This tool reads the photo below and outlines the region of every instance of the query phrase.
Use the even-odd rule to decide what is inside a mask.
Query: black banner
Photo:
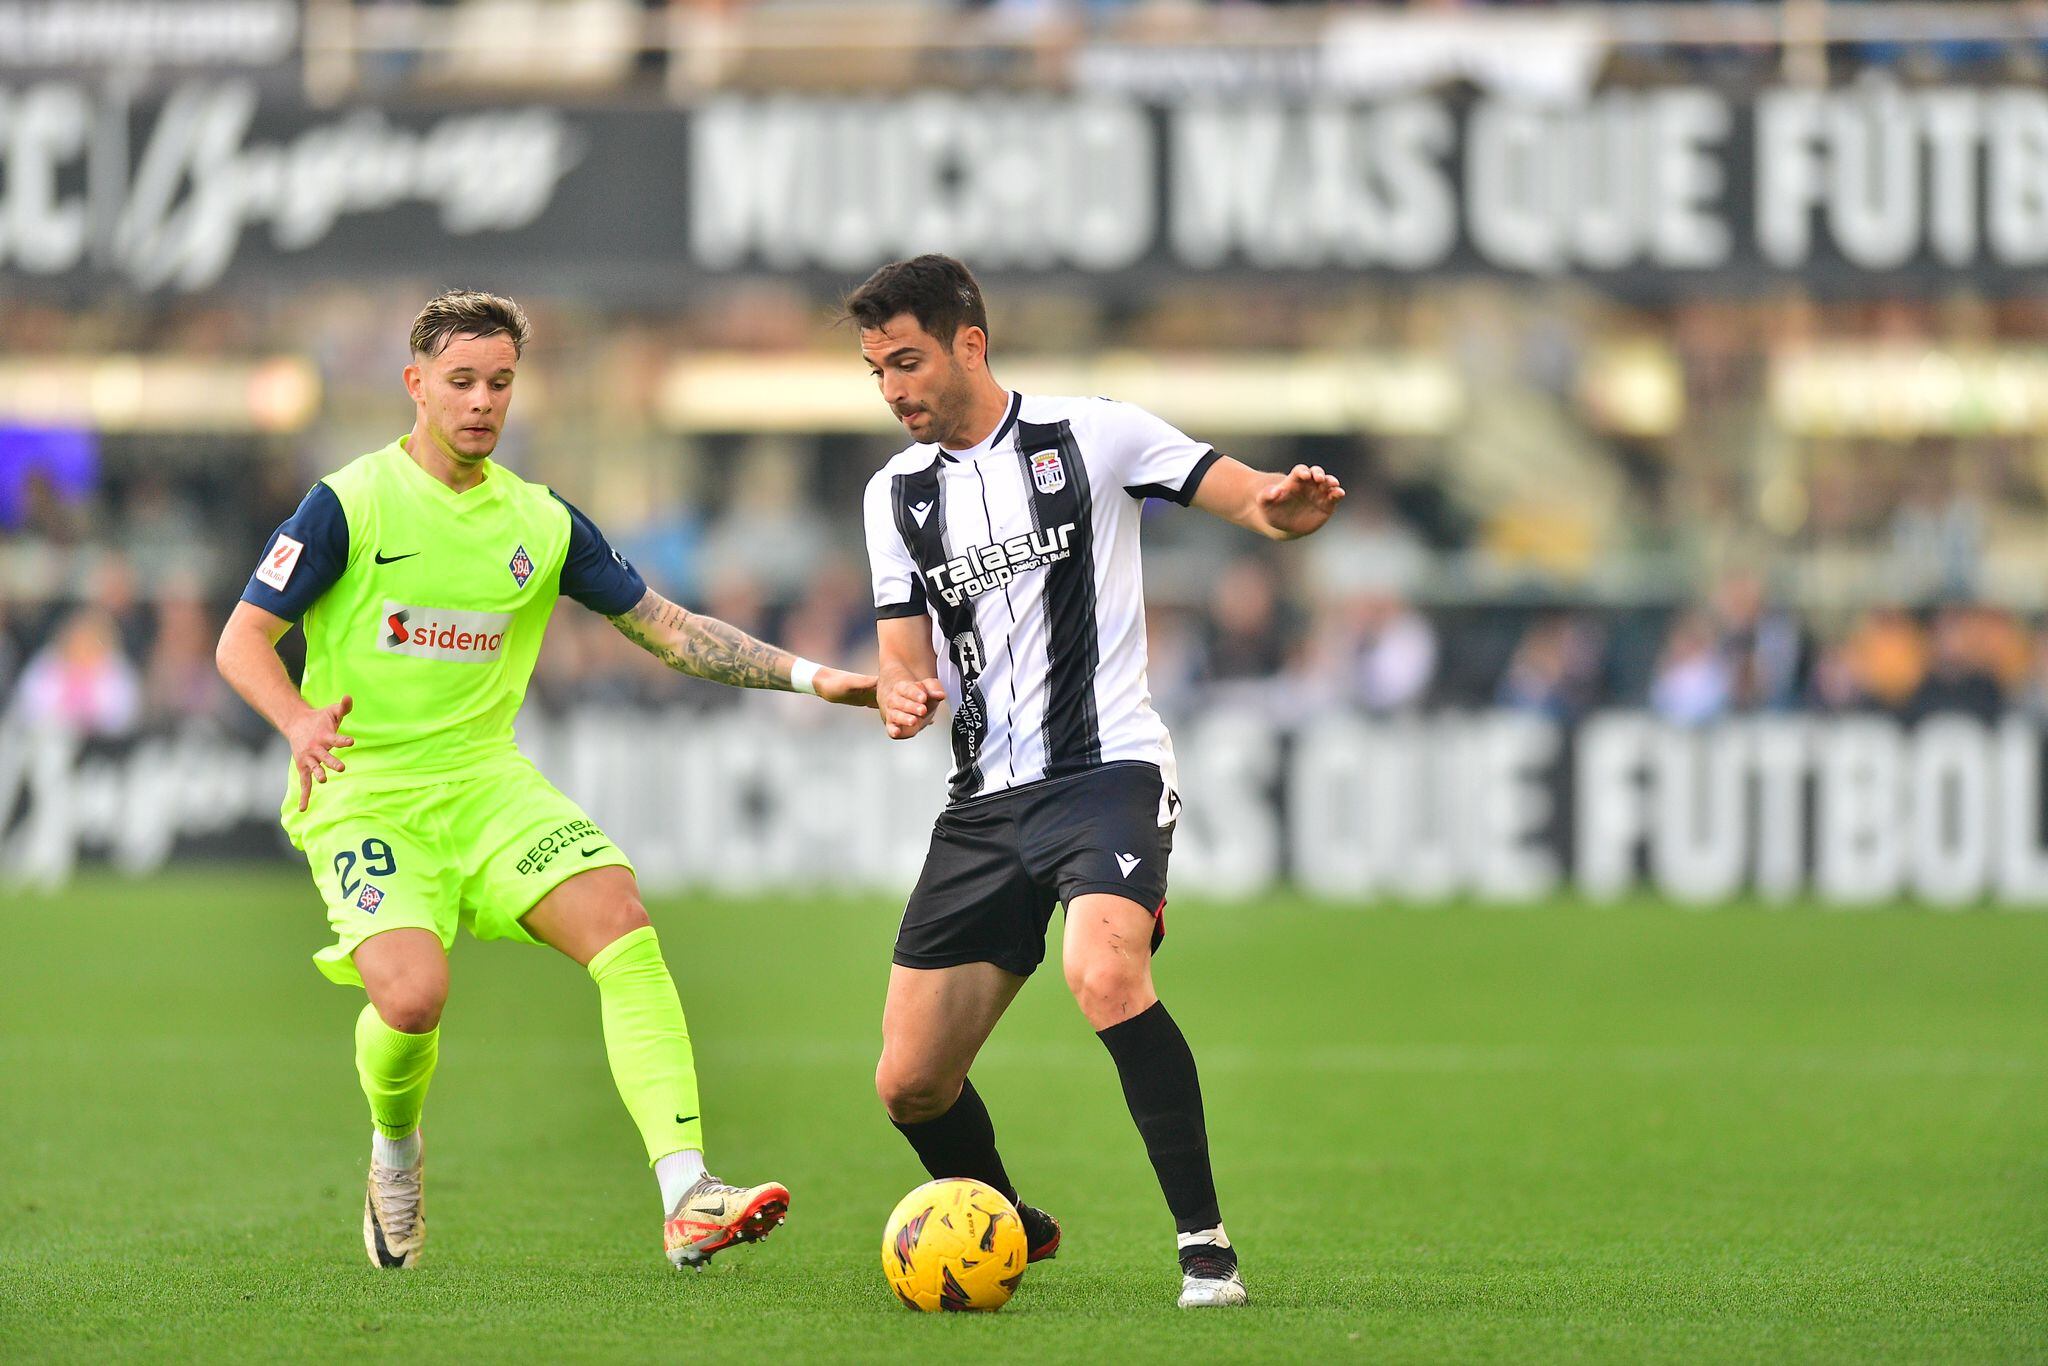
[[[1697,905],[1743,896],[1854,905],[1913,899],[1932,905],[2048,908],[2043,731],[2032,717],[1935,716],[1913,726],[1870,715],[1766,715],[1682,728],[1629,712],[1602,713],[1572,727],[1518,712],[1445,713],[1384,720],[1333,710],[1281,727],[1220,704],[1173,719],[1183,804],[1171,871],[1177,892],[1239,897],[1285,883],[1333,901],[1475,899],[1526,903],[1566,892],[1607,899],[1639,889]],[[790,698],[732,714],[638,715],[603,709],[522,721],[522,747],[633,859],[650,889],[860,889],[900,896],[915,880],[945,788],[944,743],[890,744],[856,718],[819,719]],[[182,858],[294,859],[276,823],[289,765],[283,748],[196,734],[84,746],[59,734],[0,730],[0,884],[60,884],[84,860],[142,875]]]
[[[1259,96],[1149,104],[1108,96],[733,97],[683,111],[541,106],[317,112],[265,103],[250,81],[191,83],[142,108],[76,80],[0,86],[0,282],[173,291],[398,272],[641,301],[685,294],[694,282],[738,272],[777,272],[844,284],[886,258],[932,249],[960,254],[990,276],[1075,275],[1116,283],[1249,270],[1307,281],[1475,272],[1533,279],[1579,277],[1642,293],[1680,287],[1762,287],[1791,276],[1847,289],[2033,285],[2048,259],[2048,91],[2034,86],[1909,88],[1875,77],[1834,91],[1768,87],[1737,96],[1706,84],[1607,90],[1556,104],[1493,96],[1410,95],[1349,102]]]

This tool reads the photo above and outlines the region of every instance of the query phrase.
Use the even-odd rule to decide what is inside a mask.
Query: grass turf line
[[[1067,1222],[1065,1248],[999,1316],[912,1316],[894,1303],[877,1270],[880,1220],[921,1174],[870,1089],[894,907],[874,900],[689,898],[653,906],[696,1038],[713,1169],[733,1180],[787,1180],[793,1218],[770,1242],[680,1277],[660,1260],[656,1193],[605,1067],[593,988],[574,966],[545,950],[458,940],[440,1071],[429,1103],[429,1254],[419,1274],[379,1276],[363,1263],[358,1226],[367,1125],[348,1050],[358,995],[326,985],[306,962],[322,930],[313,891],[295,874],[190,871],[139,884],[93,878],[55,897],[10,892],[0,906],[0,1117],[11,1151],[0,1167],[0,1359],[607,1359],[772,1353],[810,1362],[961,1352],[966,1360],[2048,1360],[2048,916],[1560,905],[1535,911],[1335,909],[1289,899],[1175,908],[1158,980],[1201,1059],[1222,1200],[1255,1300],[1242,1314],[1176,1312],[1170,1227],[1108,1062],[1047,963],[975,1069],[1023,1193]]]

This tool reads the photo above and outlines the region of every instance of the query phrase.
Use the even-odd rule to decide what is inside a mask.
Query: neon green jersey
[[[327,706],[347,694],[355,704],[340,728],[356,742],[340,754],[348,770],[329,779],[342,791],[379,791],[440,783],[515,749],[513,729],[556,598],[564,593],[609,616],[636,605],[647,586],[585,516],[552,492],[486,460],[483,481],[460,495],[413,462],[402,438],[321,480],[277,532],[242,597],[305,628],[307,657],[301,692],[311,706]]]

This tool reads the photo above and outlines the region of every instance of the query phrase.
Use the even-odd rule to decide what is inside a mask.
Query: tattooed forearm
[[[738,687],[792,691],[791,674],[793,654],[754,638],[723,621],[690,612],[649,589],[630,613],[609,618],[620,632],[672,668],[691,675]]]

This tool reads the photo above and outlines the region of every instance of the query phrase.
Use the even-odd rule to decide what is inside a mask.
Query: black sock
[[[1142,1136],[1179,1232],[1190,1233],[1214,1227],[1221,1222],[1210,1163],[1198,1076],[1191,1048],[1161,1001],[1136,1016],[1098,1032],[1117,1066],[1129,1109]]]
[[[992,1120],[970,1079],[964,1080],[958,1099],[944,1114],[929,1120],[909,1124],[891,1120],[913,1147],[929,1174],[935,1179],[966,1178],[984,1183],[1015,1204],[1018,1199],[996,1148]]]

